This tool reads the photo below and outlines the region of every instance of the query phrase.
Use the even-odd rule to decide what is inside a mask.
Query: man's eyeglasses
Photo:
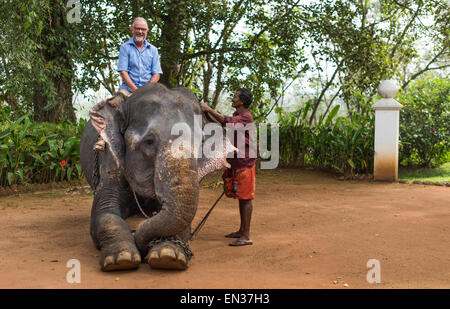
[[[139,31],[147,32],[149,30],[146,28],[139,28],[133,27],[134,30]]]

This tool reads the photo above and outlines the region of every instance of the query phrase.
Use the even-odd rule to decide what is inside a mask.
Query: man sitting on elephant
[[[148,25],[145,19],[141,17],[137,17],[133,21],[130,27],[132,37],[120,47],[118,66],[118,70],[122,79],[121,89],[112,97],[97,104],[90,110],[90,115],[93,125],[99,133],[104,129],[104,119],[98,114],[98,110],[107,103],[115,107],[122,103],[124,99],[140,87],[147,83],[158,83],[162,71],[159,59],[158,51],[156,47],[147,42],[146,38],[148,31]],[[97,150],[104,150],[105,142],[101,136],[98,141],[93,147]]]

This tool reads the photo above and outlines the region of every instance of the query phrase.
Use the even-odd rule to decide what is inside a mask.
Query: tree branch
[[[108,47],[106,37],[106,35],[104,35],[103,38],[104,50],[105,54],[105,58],[110,59]],[[96,8],[99,15],[100,25],[103,27],[101,28],[106,28],[104,24],[103,19],[101,8],[97,5]],[[113,84],[107,86],[110,86],[107,88],[110,93],[113,94],[115,93],[115,88]],[[107,64],[109,72],[110,78],[112,72],[111,61],[107,61]],[[102,72],[102,78],[104,79],[104,83],[106,84],[106,80],[104,75]]]
[[[394,47],[391,52],[390,57],[390,58],[394,58],[396,52],[398,48],[402,43],[405,36],[410,27],[412,26],[413,22],[417,17],[422,7],[419,5],[413,16],[409,22],[405,27],[403,30],[402,34],[401,34],[399,39]]]
[[[232,17],[226,21],[226,22],[220,36],[215,45],[212,49],[216,49],[221,41],[223,37],[227,37],[229,36],[229,32],[227,30],[228,26],[230,25],[233,18],[234,14],[232,14]],[[242,11],[240,15],[239,13],[239,18],[234,21],[234,25],[231,27],[230,31],[232,31],[240,20],[241,20],[244,11]],[[241,0],[233,7],[232,11],[235,12],[236,12],[244,1],[245,0]]]
[[[312,112],[310,116],[309,124],[311,125],[320,102],[325,94],[325,93],[332,84],[337,74],[340,70],[340,68],[343,62],[343,60],[341,60],[341,61],[338,65],[332,76],[325,86],[322,90],[314,105]]]
[[[443,65],[438,67],[430,67],[431,64],[435,63],[440,56],[445,53],[445,51],[449,48],[445,46],[438,54],[434,56],[432,60],[421,70],[413,75],[401,86],[401,89],[405,89],[408,84],[422,74],[428,71],[433,70],[437,70],[442,69],[448,67],[450,67],[450,64]]]
[[[292,11],[298,4],[302,0],[298,0],[291,8],[292,9],[287,11],[282,15],[278,16],[278,17],[273,19],[271,23],[269,23],[256,34],[253,38],[249,44],[249,47],[239,47],[227,48],[213,49],[200,51],[196,53],[188,55],[182,55],[182,60],[186,60],[205,55],[210,54],[215,54],[219,53],[219,54],[231,52],[248,52],[252,51],[258,40],[261,35],[277,22],[285,18],[288,14],[292,13]]]
[[[276,100],[268,112],[267,111],[264,116],[262,112],[257,118],[263,117],[264,120],[270,113],[271,113],[275,106],[278,106],[278,103],[280,99],[284,96],[284,94],[286,91],[298,77],[309,69],[309,65],[305,65],[302,69],[293,76],[292,80],[287,86],[283,88],[280,95]]]
[[[336,93],[334,95],[329,103],[325,112],[323,115],[324,119],[325,117],[328,113],[331,106],[333,102],[336,98],[342,89],[342,87],[340,87]]]

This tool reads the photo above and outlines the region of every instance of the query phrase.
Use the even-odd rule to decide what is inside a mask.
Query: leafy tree
[[[387,77],[399,79],[404,89],[415,79],[430,70],[441,71],[448,67],[449,48],[448,3],[443,0],[326,0],[322,1],[280,0],[230,0],[222,1],[200,0],[148,0],[81,0],[81,23],[69,23],[67,19],[68,8],[65,0],[35,0],[15,1],[1,0],[0,16],[4,22],[0,26],[0,35],[4,43],[0,47],[0,99],[20,114],[32,110],[36,120],[56,121],[75,118],[72,104],[72,92],[104,87],[112,94],[117,91],[120,81],[116,68],[120,45],[130,37],[129,27],[133,17],[142,16],[148,20],[149,26],[148,40],[159,49],[164,73],[161,82],[170,87],[186,86],[195,91],[199,98],[217,107],[221,95],[243,85],[253,90],[255,101],[251,108],[257,120],[263,121],[279,104],[288,88],[312,75],[318,92],[311,99],[311,110],[308,116],[309,123],[316,121],[321,111],[330,112],[336,100],[344,101],[348,110],[363,114],[370,113],[371,97],[375,94],[380,80]],[[418,42],[426,36],[435,47],[426,54],[427,58],[420,58]]]
[[[326,108],[328,112],[334,100],[340,98],[346,105],[348,111],[367,114],[371,112],[371,98],[375,95],[381,79],[392,78],[400,80],[403,88],[426,71],[444,69],[449,66],[449,31],[448,22],[449,7],[447,2],[440,0],[425,1],[421,0],[408,0],[404,1],[390,0],[372,1],[366,0],[313,1],[305,10],[303,19],[304,23],[302,30],[308,34],[305,44],[309,53],[305,55],[313,60],[312,69],[317,77],[318,92],[314,99],[312,111],[309,120],[309,124],[316,120],[316,113],[322,103],[328,100]],[[420,58],[421,41],[426,37],[434,43],[434,48],[427,59]],[[417,63],[424,63],[421,68]],[[324,72],[324,67],[329,69]]]
[[[1,62],[0,73],[1,84],[0,88],[1,98],[8,103],[16,112],[33,111],[35,120],[56,122],[67,119],[75,122],[75,115],[72,104],[72,86],[75,72],[74,68],[77,57],[76,35],[78,27],[67,22],[66,15],[68,8],[66,8],[66,1],[58,0],[44,0],[10,1],[2,0],[0,12],[2,23],[0,27],[0,33],[3,43],[0,48],[0,58]]]
[[[97,88],[101,84],[113,94],[119,82],[115,69],[119,46],[130,36],[128,28],[133,17],[142,16],[148,20],[149,27],[148,40],[159,48],[163,73],[161,82],[170,87],[187,86],[194,90],[202,100],[210,102],[214,108],[218,105],[220,94],[225,90],[231,91],[238,86],[247,86],[253,90],[256,101],[263,103],[255,106],[262,114],[265,109],[264,94],[269,93],[273,98],[277,94],[282,80],[290,76],[295,76],[298,63],[304,61],[298,39],[300,34],[298,23],[293,21],[299,16],[300,0],[250,1],[239,0],[221,1],[196,0],[192,1],[136,1],[82,1],[84,12],[81,25],[85,28],[82,32],[89,49],[84,51],[83,62],[84,71],[82,80],[90,87]],[[95,26],[95,20],[101,21]]]

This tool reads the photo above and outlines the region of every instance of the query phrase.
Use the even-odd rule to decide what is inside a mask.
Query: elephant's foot
[[[133,269],[138,268],[141,262],[141,257],[135,245],[127,242],[123,242],[118,244],[113,244],[102,249],[102,254],[100,260],[100,264],[102,271],[125,270]]]
[[[178,240],[159,240],[151,242],[149,251],[145,259],[152,268],[159,269],[168,269],[183,270],[188,268],[189,264],[192,254],[187,244],[177,239]]]

